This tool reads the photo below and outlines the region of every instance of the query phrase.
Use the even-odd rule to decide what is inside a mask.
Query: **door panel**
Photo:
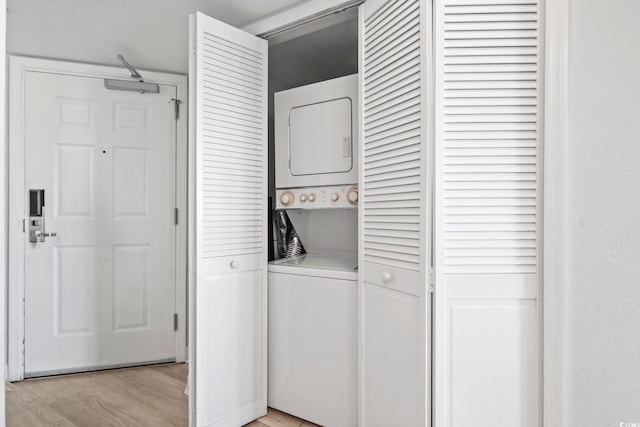
[[[436,366],[436,424],[446,427],[456,427],[470,424],[539,427],[540,344],[539,327],[541,309],[539,220],[541,179],[540,158],[541,74],[541,1],[497,3],[483,0],[462,4],[453,0],[445,0],[436,4],[436,211]]]
[[[427,48],[428,2],[417,0],[373,0],[362,4],[360,11],[360,71],[363,135],[360,218],[360,300],[361,332],[360,425],[364,427],[397,425],[425,426],[430,418],[430,296],[427,280],[430,258],[429,214],[430,181],[428,171],[427,91],[429,87],[427,76]]]
[[[175,230],[173,222],[173,210],[175,206],[175,122],[168,99],[175,97],[176,87],[161,86],[160,95],[144,95],[106,90],[102,79],[54,74],[25,72],[25,194],[31,189],[45,189],[44,230],[58,235],[37,243],[29,242],[29,232],[25,233],[25,376],[90,369],[113,365],[141,363],[175,359],[175,333],[172,328],[175,309]],[[25,206],[25,217],[29,218],[29,206]]]
[[[530,394],[530,390],[536,390],[537,329],[536,324],[537,313],[535,300],[507,300],[481,299],[453,300],[447,302],[448,315],[445,325],[450,332],[447,345],[449,368],[446,373],[451,393],[446,410],[451,416],[451,426],[463,426],[472,423],[479,425],[492,425],[527,426],[532,416],[531,405],[537,400],[535,394]]]
[[[362,425],[369,427],[408,426],[420,426],[424,421],[424,402],[421,401],[423,382],[417,373],[425,371],[420,347],[424,342],[421,314],[421,306],[419,297],[365,282],[363,288],[363,322],[365,326],[363,332],[363,352],[365,356],[363,371],[366,386],[363,413]]]
[[[205,277],[199,293],[200,307],[207,306],[201,310],[208,315],[209,329],[199,328],[197,340],[199,348],[206,342],[207,347],[203,348],[213,366],[208,366],[206,362],[198,364],[199,379],[206,380],[208,396],[213,400],[207,401],[202,399],[206,394],[198,392],[198,410],[202,407],[206,420],[212,420],[213,425],[242,425],[247,422],[245,413],[260,415],[263,411],[262,390],[260,386],[263,380],[262,376],[263,334],[262,330],[264,313],[263,304],[264,292],[266,288],[261,269],[236,273]],[[224,310],[220,309],[220,301],[225,301]]]
[[[316,174],[343,173],[352,169],[353,164],[351,156],[351,139],[353,134],[351,118],[353,106],[350,98],[341,98],[309,105],[294,107],[289,112],[289,141],[290,173],[295,176]]]
[[[192,120],[191,151],[195,173],[191,178],[191,192],[195,205],[194,227],[191,232],[191,252],[197,268],[191,284],[191,312],[196,316],[192,324],[192,342],[196,343],[195,353],[191,354],[190,377],[195,383],[191,423],[200,426],[240,426],[266,414],[266,333],[267,297],[266,293],[267,235],[267,162],[266,137],[267,115],[267,42],[199,13],[191,16],[192,51],[190,66],[190,91],[194,115]]]

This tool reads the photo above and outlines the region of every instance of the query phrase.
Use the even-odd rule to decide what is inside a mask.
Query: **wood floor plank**
[[[149,408],[167,420],[173,425],[186,425],[188,422],[188,397],[183,394],[184,388],[184,383],[170,376],[155,371],[147,370],[142,370],[134,372],[126,372],[116,373],[115,375],[126,381],[130,385],[122,390],[130,398]]]
[[[180,417],[181,410],[173,410],[175,414],[159,411],[157,405],[146,405],[146,401],[136,394],[134,390],[128,389],[116,391],[105,388],[96,390],[89,395],[81,394],[83,398],[88,397],[92,398],[82,409],[74,408],[72,413],[65,413],[66,407],[69,403],[65,401],[52,405],[76,423],[80,424],[80,420],[76,421],[79,409],[87,412],[81,416],[83,420],[85,415],[93,415],[92,412],[100,411],[100,415],[106,416],[98,418],[101,425],[112,425],[102,423],[107,422],[117,425],[131,425],[167,427],[172,426],[187,426],[186,417]],[[88,404],[94,404],[92,408],[87,408]],[[57,404],[66,406],[58,409]],[[117,416],[112,415],[113,410],[117,412]]]
[[[166,391],[172,396],[174,392],[183,392],[185,383],[184,381],[175,378],[153,369],[136,369],[138,370],[122,371],[114,371],[113,374],[118,378],[144,389]]]
[[[150,367],[154,370],[163,373],[181,381],[184,385],[187,381],[188,371],[188,364],[184,363],[177,364],[167,364]]]
[[[268,408],[268,412],[266,416],[258,419],[259,422],[269,427],[300,427],[304,421],[298,418],[280,411],[270,408]]]
[[[83,426],[157,426],[186,427],[188,423],[188,397],[183,394],[185,382],[177,378],[181,375],[186,377],[187,368],[183,363],[179,366],[156,370],[144,367],[59,376],[25,381],[13,384],[13,391],[7,393],[7,425],[11,427],[56,425]]]
[[[78,388],[71,386],[71,378],[66,376],[60,376],[51,378],[26,380],[21,383],[16,383],[17,386],[22,387],[28,390],[40,399],[47,405],[53,403],[58,399],[70,396],[79,391]]]
[[[51,405],[54,408],[78,425],[83,426],[95,425],[96,426],[116,426],[120,427],[133,426],[142,426],[144,420],[130,414],[131,404],[124,399],[114,399],[104,390],[97,390],[96,393],[87,394],[80,392],[59,400]]]
[[[188,372],[187,364],[168,364],[145,367],[130,368],[36,379],[11,384],[6,390],[6,426],[12,427],[67,426],[71,427],[128,426],[183,427],[188,426],[188,397],[183,394]],[[317,427],[316,425],[279,411],[269,408],[267,415],[244,427]]]
[[[76,425],[63,415],[48,405],[29,390],[16,387],[10,392],[6,393],[6,417],[5,421],[7,427],[28,427],[51,426],[49,425],[75,427]]]

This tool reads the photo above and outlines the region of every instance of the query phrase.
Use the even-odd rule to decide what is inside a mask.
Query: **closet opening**
[[[273,253],[268,268],[268,406],[320,425],[356,426],[358,417],[358,203],[359,149],[358,32],[357,7],[294,28],[269,38],[268,85],[269,107],[268,124],[269,190],[273,232],[271,238]]]

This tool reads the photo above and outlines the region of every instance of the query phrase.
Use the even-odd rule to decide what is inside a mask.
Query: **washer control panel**
[[[287,189],[281,189],[277,190],[277,209],[303,209],[350,208],[357,207],[358,201],[358,189],[356,185],[349,185],[345,186],[314,187]]]

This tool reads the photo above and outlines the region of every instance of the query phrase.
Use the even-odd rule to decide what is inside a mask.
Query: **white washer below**
[[[273,261],[269,266],[269,327],[268,364],[268,406],[318,424],[331,427],[352,427],[357,425],[357,374],[358,370],[357,355],[357,261],[355,257],[333,256],[309,254],[297,258]]]

